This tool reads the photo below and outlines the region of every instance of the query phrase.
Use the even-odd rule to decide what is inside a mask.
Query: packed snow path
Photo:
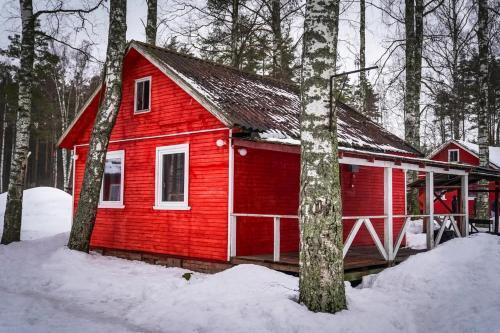
[[[242,265],[215,275],[194,274],[189,281],[181,277],[187,270],[167,268],[92,254],[76,253],[65,248],[68,233],[31,240],[0,247],[0,332],[257,332],[500,332],[500,282],[500,236],[480,235],[450,241],[429,252],[415,255],[399,265],[367,279],[360,288],[347,288],[349,310],[335,315],[312,313],[296,302],[298,291],[298,279],[260,266]],[[39,217],[41,221],[47,217],[40,213]]]

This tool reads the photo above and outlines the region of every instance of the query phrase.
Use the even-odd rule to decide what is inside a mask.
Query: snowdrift
[[[23,191],[23,210],[21,240],[28,240],[51,236],[56,234],[70,231],[71,227],[71,211],[72,199],[70,195],[63,191],[55,188],[47,187],[38,187]],[[7,192],[0,194],[0,235],[3,230],[3,221],[7,196]]]

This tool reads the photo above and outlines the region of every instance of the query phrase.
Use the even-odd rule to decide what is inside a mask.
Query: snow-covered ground
[[[500,332],[500,282],[500,236],[478,235],[465,239],[451,240],[431,251],[413,256],[401,264],[367,278],[359,288],[347,287],[349,310],[334,315],[309,312],[306,308],[296,302],[298,294],[298,279],[263,267],[245,264],[215,275],[193,274],[189,281],[181,277],[187,270],[161,267],[94,254],[87,255],[65,249],[68,235],[66,233],[0,247],[0,332],[264,332]],[[47,218],[41,214],[40,220]]]

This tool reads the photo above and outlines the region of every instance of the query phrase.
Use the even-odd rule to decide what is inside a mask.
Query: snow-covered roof
[[[210,111],[229,127],[237,126],[250,131],[254,137],[264,141],[291,144],[299,144],[299,122],[300,106],[299,89],[294,85],[246,72],[230,67],[203,60],[140,42],[132,41],[129,47],[135,49],[165,72],[190,93],[196,95],[198,100]],[[365,150],[383,152],[407,153],[421,155],[419,151],[412,147],[403,140],[344,104],[338,102],[337,106],[338,116],[338,137],[340,146]]]
[[[474,156],[478,157],[479,153],[479,147],[477,144],[462,140],[450,140],[440,146],[431,153],[427,158],[432,158],[444,148],[451,143],[453,143],[461,147],[466,150]],[[489,146],[489,160],[491,165],[496,168],[500,169],[500,147]]]

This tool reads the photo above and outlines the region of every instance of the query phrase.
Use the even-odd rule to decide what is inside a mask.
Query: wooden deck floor
[[[390,265],[381,255],[378,251],[375,246],[360,246],[350,248],[344,260],[344,269],[347,280],[359,279],[361,276],[374,273],[382,270]],[[281,253],[279,262],[273,262],[273,254],[268,254],[249,256],[237,256],[231,259],[231,264],[255,264],[265,266],[277,270],[287,272],[298,273],[299,255],[297,251],[292,253]],[[423,251],[419,250],[414,250],[406,248],[401,248],[398,252],[394,265],[406,259],[410,256]]]

